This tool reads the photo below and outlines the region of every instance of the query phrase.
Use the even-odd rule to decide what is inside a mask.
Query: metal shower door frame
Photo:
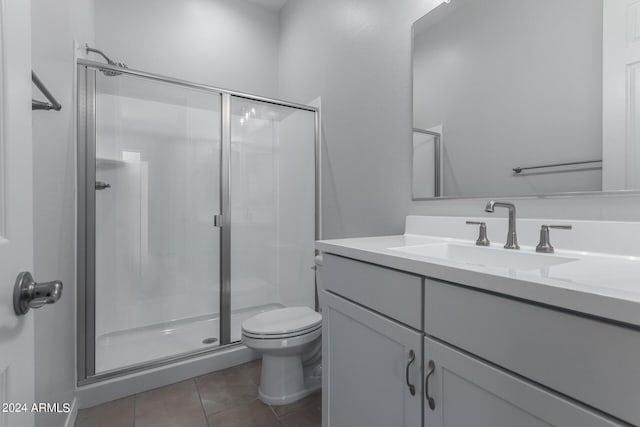
[[[440,133],[419,128],[413,128],[412,133],[419,133],[429,135],[434,137],[434,197],[416,197],[412,184],[412,201],[430,200],[441,197],[442,189],[441,179],[442,177],[441,173],[442,153],[442,136]],[[411,169],[411,175],[413,178],[413,170],[414,166],[412,160]],[[412,158],[414,149],[413,144],[413,138],[412,141]]]
[[[77,203],[77,384],[81,386],[173,363],[224,350],[242,343],[231,341],[231,214],[230,202],[231,180],[231,105],[233,97],[307,111],[314,113],[315,195],[315,240],[321,239],[321,139],[320,112],[319,108],[219,88],[132,69],[127,69],[79,58],[77,64]],[[95,181],[96,113],[96,75],[97,71],[113,71],[127,75],[217,94],[221,96],[220,199],[220,325],[220,346],[142,363],[120,369],[99,374],[95,373],[95,209],[95,189],[89,184]]]

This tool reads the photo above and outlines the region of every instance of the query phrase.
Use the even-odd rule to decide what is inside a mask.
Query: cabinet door
[[[621,426],[625,425],[567,399],[558,394],[535,385],[522,378],[511,374],[432,339],[426,337],[424,349],[424,369],[425,427],[458,427],[462,426],[485,427],[539,427],[543,426],[582,427]],[[433,398],[433,405],[429,406],[429,398]]]
[[[372,427],[376,426],[393,427],[418,427],[422,425],[422,334],[325,291],[323,313],[323,427]],[[414,353],[414,360],[410,364],[410,353]],[[409,383],[415,387],[413,395]]]

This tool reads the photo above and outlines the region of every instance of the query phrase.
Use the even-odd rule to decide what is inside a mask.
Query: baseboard
[[[257,359],[260,355],[254,351],[242,345],[238,345],[230,348],[202,356],[168,365],[110,379],[83,386],[77,388],[77,397],[79,401],[78,409],[83,409],[135,394],[182,381],[195,377],[241,364]]]
[[[74,398],[71,405],[71,410],[67,415],[66,422],[65,420],[64,426],[67,427],[74,427],[77,418],[79,402],[77,397],[74,397]]]

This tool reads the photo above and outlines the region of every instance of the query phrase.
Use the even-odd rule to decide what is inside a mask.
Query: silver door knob
[[[58,301],[62,295],[63,285],[61,281],[55,281],[39,283],[35,282],[32,276],[29,272],[21,272],[18,276],[14,287],[13,302],[14,310],[17,315],[23,315],[27,313],[30,308],[36,309],[48,304],[52,304]]]

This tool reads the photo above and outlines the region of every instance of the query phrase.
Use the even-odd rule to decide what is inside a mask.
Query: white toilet
[[[321,360],[321,315],[307,307],[289,307],[270,311],[253,316],[242,324],[242,341],[246,346],[263,354],[259,392],[259,398],[265,403],[272,405],[281,405],[291,403],[304,397],[320,388],[321,382],[321,373],[319,368]]]
[[[312,393],[321,387],[321,361],[322,355],[321,338],[322,315],[308,307],[298,306],[273,310],[256,315],[242,323],[242,342],[248,347],[262,353],[262,362],[259,397],[264,403],[272,405],[282,405],[294,402]],[[316,259],[316,264],[321,266],[321,259]]]

